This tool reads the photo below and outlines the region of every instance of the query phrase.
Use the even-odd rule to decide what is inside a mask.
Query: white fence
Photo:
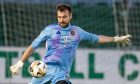
[[[76,58],[74,62],[74,64],[71,70],[71,75],[70,75],[72,83],[75,84],[139,84],[140,82],[140,73],[139,75],[140,69],[140,52],[138,51],[133,51],[115,50],[107,50],[89,49],[78,49],[77,52]],[[27,83],[31,78],[30,76],[29,78],[28,67],[31,61],[35,60],[40,58],[40,56],[43,56],[45,52],[45,49],[39,49],[33,53],[31,57],[27,60],[29,64],[25,64],[25,65],[19,76],[15,77],[12,78],[9,71],[9,66],[12,64],[16,63],[16,62],[24,51],[26,49],[24,48],[17,48],[11,47],[13,48],[5,47],[0,47],[0,73],[1,71],[0,80],[0,84],[27,84]]]

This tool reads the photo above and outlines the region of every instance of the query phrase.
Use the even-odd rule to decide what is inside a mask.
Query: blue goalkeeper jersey
[[[43,59],[44,62],[47,63],[57,63],[61,65],[63,69],[67,71],[68,73],[70,70],[72,65],[76,52],[77,47],[80,41],[82,40],[86,40],[90,41],[94,43],[98,42],[99,39],[97,35],[90,33],[87,32],[80,28],[80,27],[73,25],[70,24],[65,28],[60,27],[58,24],[51,24],[44,28],[38,37],[33,41],[31,45],[33,49],[37,49],[41,43],[41,42],[45,41],[47,42],[47,46],[48,48],[46,52],[46,54]]]

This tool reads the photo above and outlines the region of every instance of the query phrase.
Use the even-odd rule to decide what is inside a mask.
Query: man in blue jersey
[[[10,69],[13,75],[18,75],[20,70],[22,67],[25,61],[35,49],[37,49],[41,43],[41,42],[45,41],[47,42],[47,46],[48,48],[46,53],[42,60],[48,66],[46,75],[44,77],[40,78],[35,78],[33,77],[29,84],[47,84],[48,81],[51,81],[51,84],[70,84],[69,77],[70,70],[74,59],[77,47],[80,41],[85,40],[92,42],[93,44],[96,43],[107,43],[111,42],[118,43],[122,43],[124,46],[129,44],[130,40],[128,39],[132,36],[131,35],[110,37],[109,36],[99,35],[93,34],[85,31],[81,28],[77,26],[69,24],[72,18],[72,11],[70,6],[66,4],[61,4],[56,7],[56,10],[58,22],[57,24],[53,24],[49,25],[46,27],[44,29],[25,51],[23,55],[19,61],[14,65],[10,67]]]

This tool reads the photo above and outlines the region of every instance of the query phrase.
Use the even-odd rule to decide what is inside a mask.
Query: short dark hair
[[[66,10],[68,10],[71,14],[72,10],[70,6],[71,5],[66,4],[61,4],[56,6],[56,11],[61,11],[62,12]]]

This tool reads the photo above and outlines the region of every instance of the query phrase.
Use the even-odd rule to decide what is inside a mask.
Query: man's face
[[[68,25],[69,24],[72,17],[72,16],[71,12],[70,14],[68,10],[63,11],[59,11],[59,9],[57,12],[57,16],[58,22],[61,27],[64,27]]]

